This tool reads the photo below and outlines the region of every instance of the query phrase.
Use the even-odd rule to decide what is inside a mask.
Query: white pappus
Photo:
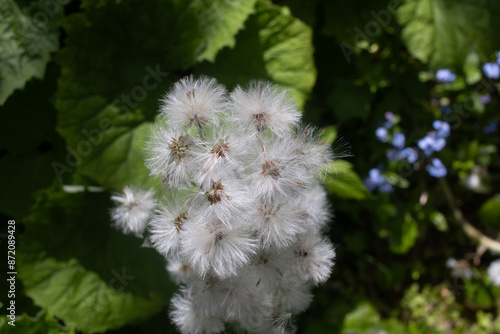
[[[255,81],[246,86],[238,86],[230,93],[214,79],[189,77],[179,81],[163,99],[159,116],[151,131],[144,152],[149,173],[158,183],[158,207],[154,213],[153,193],[142,191],[112,197],[119,205],[112,211],[115,224],[125,232],[140,234],[148,222],[150,243],[168,262],[166,267],[175,282],[181,285],[180,291],[171,301],[170,318],[182,334],[221,333],[228,325],[252,333],[294,333],[294,316],[306,310],[313,298],[310,288],[327,280],[334,264],[335,253],[332,243],[322,236],[331,217],[326,193],[321,184],[323,180],[321,172],[334,158],[331,148],[314,128],[300,124],[301,114],[287,91],[267,81]]]
[[[153,191],[140,189],[131,187],[125,187],[122,191],[122,193],[117,193],[112,196],[111,199],[116,205],[111,212],[111,217],[113,221],[113,226],[120,230],[126,234],[133,234],[141,237],[146,228],[147,222],[156,204],[153,197],[154,195]]]

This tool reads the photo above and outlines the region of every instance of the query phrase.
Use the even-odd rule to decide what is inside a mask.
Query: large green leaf
[[[236,33],[243,27],[244,23],[248,17],[253,11],[256,0],[220,0],[216,1],[210,0],[200,0],[192,2],[192,7],[196,10],[200,10],[200,24],[205,37],[206,47],[202,54],[198,57],[198,61],[206,59],[210,61],[214,60],[220,48],[227,46],[233,48],[236,42],[235,37]]]
[[[488,227],[497,229],[500,228],[500,194],[491,198],[482,205],[479,211],[479,217],[482,224]]]
[[[54,18],[61,12],[62,6],[56,4],[57,10],[49,16],[44,12],[39,10],[37,15],[22,10],[14,0],[2,0],[0,3],[0,106],[4,103],[14,90],[23,88],[26,82],[33,78],[43,78],[46,65],[50,59],[50,53],[58,49],[57,29],[52,31],[49,18]],[[43,14],[47,21],[43,21]]]
[[[268,79],[290,90],[297,103],[302,107],[315,83],[316,73],[313,56],[312,33],[310,27],[292,16],[286,7],[280,8],[264,0],[258,0],[256,6],[256,11],[248,20],[243,31],[238,34],[236,46],[232,49],[226,48],[219,53],[214,64],[205,63],[197,67],[197,71],[214,76],[230,87],[255,79]]]
[[[35,80],[28,82],[22,91],[15,91],[12,95],[0,109],[3,120],[0,124],[0,172],[0,183],[2,191],[0,193],[0,210],[15,218],[19,219],[27,215],[31,206],[34,202],[34,192],[51,184],[56,175],[51,166],[54,161],[64,161],[61,148],[65,146],[62,138],[55,132],[56,118],[56,110],[50,101],[56,89],[59,72],[52,62],[47,68],[47,72],[43,80]]]
[[[16,317],[15,326],[7,324],[12,320],[4,316],[0,317],[0,331],[4,334],[16,334],[20,333],[27,334],[72,334],[76,332],[72,329],[61,326],[54,318],[52,318],[48,313],[42,312],[35,317],[31,317],[26,314],[18,315]]]
[[[62,50],[58,59],[62,67],[62,73],[56,105],[59,111],[58,130],[69,143],[69,150],[74,156],[72,165],[78,166],[80,172],[93,178],[106,187],[120,188],[129,183],[145,183],[149,182],[148,171],[144,166],[142,152],[148,126],[145,122],[153,120],[158,108],[158,100],[178,77],[171,71],[180,71],[190,67],[201,59],[213,59],[219,48],[234,44],[234,36],[252,10],[252,1],[229,2],[225,0],[211,1],[150,1],[146,3],[138,0],[107,2],[89,0],[82,2],[86,12],[70,15],[64,25],[68,35],[67,46]]]
[[[352,164],[344,160],[336,160],[332,162],[325,168],[326,178],[325,184],[327,189],[332,193],[343,198],[350,198],[358,200],[364,199],[370,196],[368,191],[363,182],[356,172],[352,169]]]
[[[435,68],[452,67],[461,69],[464,61],[469,53],[474,51],[483,56],[489,56],[498,46],[500,36],[498,32],[498,18],[500,14],[500,7],[497,1],[479,0],[407,0],[400,7],[398,11],[398,21],[403,25],[402,38],[413,56]]]
[[[140,248],[142,240],[131,236],[126,236],[110,227],[109,216],[110,199],[107,193],[85,193],[69,194],[57,189],[49,189],[40,193],[36,206],[26,221],[26,230],[20,238],[18,249],[18,276],[23,282],[26,294],[33,299],[36,304],[44,308],[70,326],[89,332],[100,332],[144,319],[160,311],[163,306],[167,304],[171,293],[174,288],[167,275],[163,258],[151,248]]]

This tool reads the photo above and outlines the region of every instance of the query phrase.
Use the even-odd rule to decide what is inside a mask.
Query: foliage
[[[0,127],[0,214],[3,220],[16,219],[18,279],[16,329],[28,333],[174,333],[166,313],[173,286],[161,257],[135,236],[124,236],[109,226],[110,194],[129,184],[154,183],[144,165],[143,149],[162,96],[178,79],[190,74],[211,76],[232,89],[236,84],[254,79],[268,79],[290,90],[304,113],[304,120],[324,130],[324,140],[333,147],[339,157],[323,171],[334,215],[329,231],[337,251],[337,262],[331,279],[317,289],[312,307],[298,319],[299,333],[500,333],[500,290],[487,275],[487,267],[499,255],[470,235],[471,227],[494,244],[500,230],[499,85],[500,69],[500,5],[495,0],[352,0],[255,0],[251,1],[165,0],[95,0],[51,1],[3,0],[0,4],[0,108],[2,116]],[[13,332],[4,315],[0,319],[0,333]],[[6,315],[7,296],[2,294],[0,302]]]

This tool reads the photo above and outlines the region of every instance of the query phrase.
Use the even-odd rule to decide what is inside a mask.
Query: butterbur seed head
[[[229,149],[229,143],[224,141],[223,139],[219,139],[219,140],[215,146],[214,146],[210,152],[210,153],[215,155],[220,158],[225,158],[228,153]]]
[[[302,249],[296,249],[295,251],[294,249],[294,254],[298,257],[304,257],[308,256],[308,252],[306,250]]]
[[[178,232],[182,227],[182,225],[188,218],[188,217],[187,213],[184,212],[182,213],[174,219],[174,225]]]
[[[214,181],[213,182],[210,190],[204,193],[207,195],[208,201],[210,201],[211,205],[218,203],[222,198],[222,196],[226,196],[227,199],[230,200],[230,197],[224,194],[223,189],[224,188],[222,184],[222,183]]]
[[[190,148],[192,144],[187,135],[183,135],[178,138],[179,139],[172,138],[172,143],[169,147],[170,151],[170,157],[174,157],[174,161],[179,161],[187,155]]]
[[[256,113],[252,115],[252,121],[255,125],[258,132],[260,132],[264,131],[267,127],[268,119],[269,119],[269,115],[263,112],[259,112],[261,113]]]
[[[282,166],[278,165],[279,161],[277,160],[266,160],[264,164],[262,166],[262,175],[265,176],[269,176],[276,180],[281,177],[281,170],[285,168],[285,166]]]
[[[215,237],[215,245],[216,245],[222,241],[225,236],[226,235],[222,232],[218,232]]]

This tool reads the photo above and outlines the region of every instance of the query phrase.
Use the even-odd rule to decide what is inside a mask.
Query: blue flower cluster
[[[363,180],[366,186],[369,190],[373,192],[374,190],[379,189],[379,191],[385,193],[389,193],[393,191],[393,189],[392,185],[387,179],[381,172],[378,168],[372,168],[369,172],[369,176]]]
[[[436,120],[433,122],[433,126],[436,131],[431,131],[424,137],[418,141],[419,148],[423,151],[425,156],[430,156],[432,153],[441,151],[445,147],[446,143],[446,139],[445,138],[449,136],[450,132],[450,125],[446,122]]]
[[[498,79],[500,76],[500,52],[498,51],[495,53],[497,58],[496,62],[489,62],[484,64],[483,67],[483,72],[485,73],[486,77],[493,79]]]
[[[500,51],[495,52],[496,58],[496,62],[488,62],[483,65],[482,69],[486,77],[492,79],[500,79]],[[438,82],[446,83],[450,83],[454,82],[457,78],[456,74],[449,69],[443,68],[444,69],[439,69],[436,73],[435,77]]]
[[[436,79],[438,82],[449,83],[453,82],[455,81],[457,77],[456,74],[455,74],[448,69],[441,69],[436,72]]]
[[[386,151],[386,156],[389,161],[395,161],[406,160],[409,164],[414,165],[419,159],[419,154],[418,150],[412,147],[405,147],[406,141],[405,135],[397,129],[391,130],[397,122],[395,115],[391,112],[386,112],[384,124],[376,129],[375,134],[378,140],[384,143],[389,143],[394,147]],[[450,135],[451,129],[449,123],[436,119],[433,123],[433,131],[428,132],[426,136],[418,140],[418,146],[425,157],[429,157],[435,152],[441,151],[446,145],[446,138]],[[378,189],[382,192],[392,192],[393,188],[391,184],[378,168],[374,168],[369,171],[369,175],[364,181],[368,189],[372,191]],[[443,177],[447,175],[447,170],[439,158],[433,158],[430,164],[425,167],[430,176],[437,178]]]
[[[446,176],[447,174],[447,170],[446,168],[441,161],[437,158],[433,158],[431,162],[431,164],[426,166],[426,169],[430,175],[436,178],[440,178]]]

